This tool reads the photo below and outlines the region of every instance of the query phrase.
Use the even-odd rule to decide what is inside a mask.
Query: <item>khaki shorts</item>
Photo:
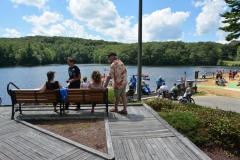
[[[114,94],[115,98],[118,98],[126,96],[126,92],[124,91],[127,89],[123,88],[121,89],[114,89]]]

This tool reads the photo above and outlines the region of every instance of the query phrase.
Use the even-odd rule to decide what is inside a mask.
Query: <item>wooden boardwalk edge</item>
[[[143,102],[143,106],[151,113],[156,117],[154,118],[156,118],[168,128],[179,140],[181,142],[188,148],[200,159],[207,160],[211,160],[211,158],[207,155],[193,143],[187,138],[183,136],[183,135],[178,132],[163,119],[159,116],[157,112],[152,109],[151,107],[144,103]]]
[[[67,143],[72,145],[87,152],[89,152],[95,155],[105,159],[110,160],[114,159],[113,148],[111,152],[112,145],[111,138],[110,140],[106,139],[108,140],[106,141],[110,143],[108,147],[108,153],[110,150],[110,154],[103,153],[99,151],[92,148],[88,147],[76,142],[69,139],[56,134],[47,130],[41,128],[37,126],[31,124],[23,120],[16,118],[15,121],[16,121],[27,126],[31,128],[39,131],[50,136]],[[106,134],[110,135],[110,133],[109,128],[107,132],[106,128],[105,128],[106,132]],[[106,127],[106,120],[105,122],[105,127]],[[109,138],[109,135],[108,137],[105,138]]]

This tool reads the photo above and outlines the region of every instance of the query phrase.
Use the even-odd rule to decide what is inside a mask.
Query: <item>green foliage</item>
[[[239,123],[240,115],[239,113],[229,111],[225,111],[218,109],[213,109],[205,107],[200,106],[195,104],[186,104],[171,102],[167,100],[152,99],[143,101],[150,106],[155,110],[158,111],[160,116],[161,116],[170,124],[181,133],[187,137],[194,143],[199,146],[205,146],[209,147],[213,146],[217,146],[224,149],[230,153],[235,153],[240,150],[240,127]]]
[[[219,66],[223,66],[224,64],[223,60],[219,59],[217,62],[218,67]]]
[[[231,8],[231,12],[227,11],[222,14],[220,14],[221,18],[222,16],[224,20],[221,22],[228,24],[227,26],[221,27],[218,29],[225,31],[225,32],[229,32],[231,33],[227,35],[226,40],[229,41],[233,40],[234,39],[238,39],[240,35],[239,19],[240,15],[240,1],[238,0],[225,0],[225,1],[229,6]]]
[[[108,63],[106,56],[106,53],[113,51],[117,53],[119,58],[127,65],[136,65],[138,60],[138,43],[126,44],[115,42],[109,42],[101,40],[91,40],[79,38],[61,37],[29,36],[30,37],[16,38],[0,38],[0,66],[25,65],[35,65],[58,64],[66,64],[67,57],[74,57],[78,63],[86,64],[87,63],[99,63],[104,64]],[[185,43],[180,41],[171,41],[167,42],[151,42],[143,43],[142,48],[142,61],[143,65],[216,65],[222,64],[217,60],[222,59],[223,61],[230,60],[235,60],[239,59],[239,48],[237,51],[237,41],[228,44],[224,44],[209,42]]]
[[[204,91],[200,91],[199,93],[199,91],[195,93],[194,96],[202,96],[206,95],[206,92]]]

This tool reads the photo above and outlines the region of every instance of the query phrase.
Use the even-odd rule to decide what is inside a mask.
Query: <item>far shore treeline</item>
[[[77,61],[77,63],[97,63],[106,64],[107,63],[106,53],[113,51],[117,53],[120,59],[127,65],[136,65],[138,57],[138,43],[126,43],[112,42],[101,40],[94,40],[78,38],[63,37],[29,36],[28,37],[16,38],[0,38],[0,67],[9,66],[14,66],[19,65],[24,66],[56,64],[66,64],[67,57],[74,57]],[[212,42],[201,42],[189,43],[178,41],[170,41],[166,42],[147,42],[142,44],[142,65],[153,65],[157,66],[168,65],[214,65],[224,65],[222,61],[229,61],[240,60],[240,47],[236,45],[237,41],[232,42],[228,44],[224,44]]]

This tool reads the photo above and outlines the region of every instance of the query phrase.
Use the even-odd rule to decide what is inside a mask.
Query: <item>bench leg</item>
[[[14,112],[15,114],[14,108],[14,104],[12,102],[12,113],[11,117],[12,121],[14,118]]]
[[[19,106],[20,114],[22,114],[21,105],[21,103],[19,103]]]
[[[62,107],[62,103],[60,103],[60,117],[62,117],[62,109],[63,111]]]

